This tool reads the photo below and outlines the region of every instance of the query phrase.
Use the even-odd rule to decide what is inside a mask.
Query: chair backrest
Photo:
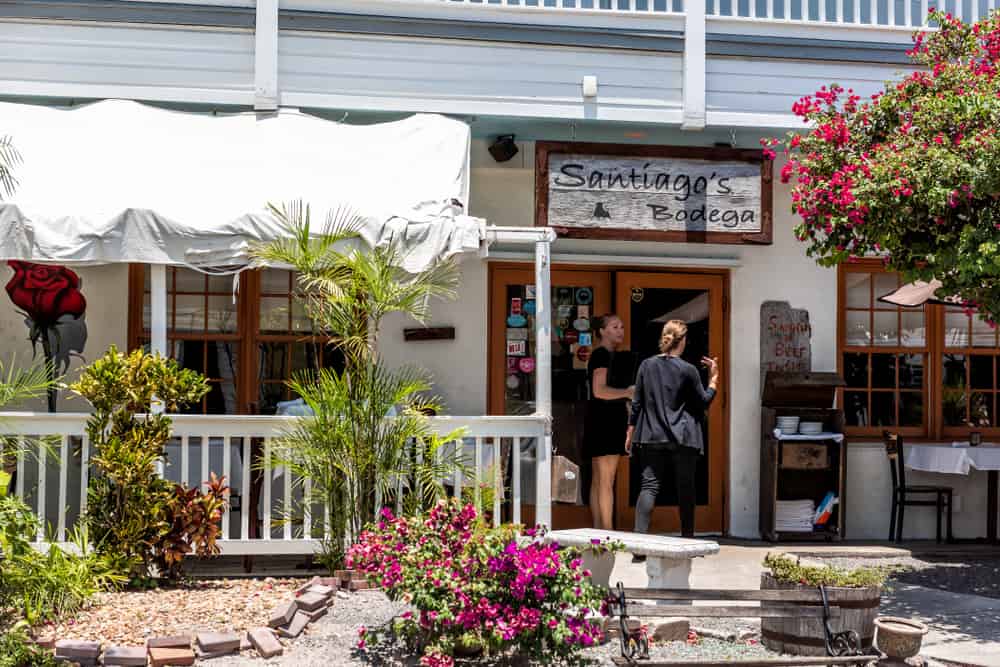
[[[897,433],[891,433],[886,430],[883,434],[886,452],[890,466],[890,472],[894,491],[900,487],[905,487],[904,445],[902,437]]]

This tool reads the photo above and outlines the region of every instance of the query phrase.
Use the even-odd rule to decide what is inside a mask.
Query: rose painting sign
[[[536,148],[536,224],[554,227],[561,236],[585,238],[726,243],[771,243],[771,164],[760,151],[674,147],[571,144],[540,142]]]
[[[5,287],[10,299],[25,317],[33,347],[40,345],[52,374],[62,374],[68,368],[70,354],[83,352],[87,334],[84,316],[87,301],[80,290],[80,280],[76,273],[66,267],[12,260],[7,263],[15,272]],[[55,411],[56,392],[53,388],[49,393],[49,411]]]

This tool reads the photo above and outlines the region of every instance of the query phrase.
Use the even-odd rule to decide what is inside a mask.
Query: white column
[[[166,266],[159,264],[149,265],[150,271],[150,294],[151,316],[150,320],[151,348],[151,353],[168,356],[166,332],[167,328],[167,301]],[[154,397],[151,407],[153,413],[163,413],[163,405]],[[164,460],[161,456],[156,463],[156,470],[159,477],[164,477]],[[184,474],[187,469],[185,460]]]
[[[685,23],[683,67],[683,112],[681,128],[687,130],[703,130],[706,124],[706,33],[705,2],[685,2]]]
[[[536,517],[535,522],[551,528],[551,464],[552,442],[551,419],[552,415],[551,380],[551,363],[552,359],[551,346],[551,306],[550,243],[548,239],[535,242],[535,275],[536,295],[535,300],[536,312],[535,316],[536,336],[536,394],[535,399],[536,413],[546,419],[545,432],[536,447]]]
[[[279,106],[278,77],[278,0],[256,0],[254,83],[254,107],[256,111],[276,111]]]

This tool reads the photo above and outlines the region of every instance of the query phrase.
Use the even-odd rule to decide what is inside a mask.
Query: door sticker
[[[643,288],[639,287],[633,287],[631,290],[631,300],[636,303],[641,303],[644,299],[644,292]]]
[[[521,357],[526,356],[527,342],[522,340],[513,340],[515,341],[508,340],[506,344],[507,350],[507,356],[516,357]]]
[[[588,332],[589,333],[580,333],[578,337],[578,343],[582,346],[592,346],[592,334]]]
[[[591,288],[583,287],[576,290],[575,299],[577,304],[588,305],[593,301],[593,293]]]
[[[524,373],[532,373],[535,369],[535,360],[531,357],[522,357],[519,361],[518,366],[520,370]]]
[[[527,322],[526,318],[522,315],[518,314],[511,314],[507,319],[507,325],[512,328],[517,328],[524,327]]]
[[[525,285],[525,299],[531,300],[536,298],[536,288],[535,284]]]
[[[523,306],[523,313],[530,316],[536,313],[536,300],[527,300]]]
[[[508,328],[506,331],[506,336],[507,340],[528,340],[529,330],[526,328]]]
[[[512,315],[520,315],[522,312],[522,299],[518,298],[511,298],[511,304],[510,311]]]
[[[587,305],[578,305],[577,308],[577,317],[582,318],[590,318],[590,307]]]
[[[590,331],[590,320],[582,318],[577,318],[573,323],[573,328],[580,332]]]

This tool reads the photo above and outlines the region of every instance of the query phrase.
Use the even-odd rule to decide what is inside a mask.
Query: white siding
[[[167,101],[227,104],[253,104],[253,34],[246,31],[171,28],[148,25],[1,21],[0,26],[0,88],[5,94],[42,96],[89,97],[125,97]]]
[[[279,42],[279,81],[283,104],[310,106],[530,116],[659,121],[678,121],[681,102],[681,56],[670,54],[453,40],[287,32],[282,32]],[[595,102],[583,102],[581,83],[584,75],[597,75],[600,90]]]
[[[710,111],[721,111],[753,113],[790,114],[792,105],[803,96],[814,92],[822,86],[837,83],[846,89],[851,88],[864,97],[881,90],[885,81],[899,77],[900,66],[892,65],[805,61],[736,57],[713,57],[707,61],[707,106]]]

